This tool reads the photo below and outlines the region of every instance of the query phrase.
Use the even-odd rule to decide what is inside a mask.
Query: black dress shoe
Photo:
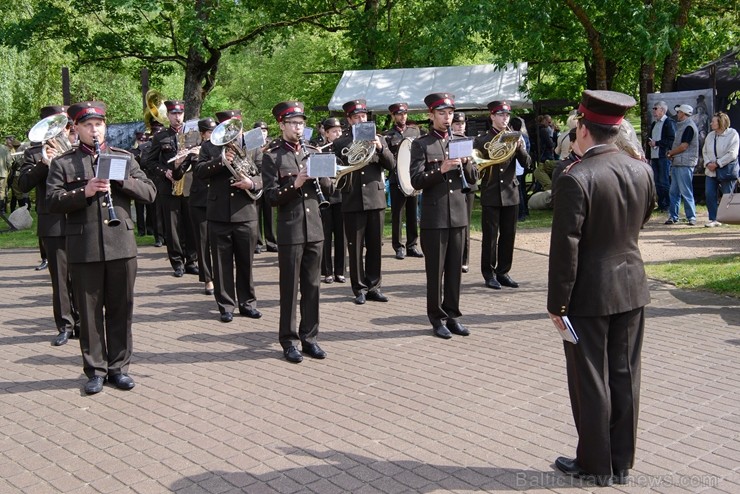
[[[405,253],[403,248],[398,248],[396,251],[396,256],[395,254],[396,259],[403,260],[405,257]]]
[[[34,269],[37,271],[39,271],[47,269],[48,265],[48,260],[46,259],[42,259],[41,263]]]
[[[134,388],[135,384],[134,380],[126,374],[109,374],[108,377],[108,382],[117,388],[123,390],[130,390]]]
[[[179,278],[183,276],[184,274],[184,269],[182,268],[176,268],[174,271],[173,276]]]
[[[468,273],[469,271],[469,266],[467,265],[462,265],[462,273]]]
[[[433,334],[439,338],[448,339],[452,338],[452,335],[448,328],[444,326],[437,326],[433,328]]]
[[[462,336],[466,336],[470,335],[470,331],[464,326],[460,323],[456,321],[452,320],[448,320],[446,326],[449,331],[454,334]]]
[[[491,279],[486,280],[485,284],[487,288],[497,289],[497,290],[501,289],[501,285],[495,278],[491,278]]]
[[[419,251],[416,247],[412,247],[408,249],[407,250],[407,255],[413,257],[419,258],[423,258],[424,257],[423,253]]]
[[[321,349],[318,344],[314,343],[306,342],[302,342],[302,352],[314,358],[318,359],[322,359],[326,358],[326,352]]]
[[[367,300],[375,301],[380,302],[388,302],[388,297],[383,294],[378,290],[372,290],[367,292],[366,297]]]
[[[225,312],[220,315],[220,321],[224,323],[228,323],[233,321],[233,313],[231,312]]]
[[[199,275],[199,268],[196,266],[186,266],[185,269],[185,273],[193,275]]]
[[[284,355],[286,359],[290,362],[295,363],[299,363],[303,361],[303,357],[299,351],[295,346],[291,346],[291,347],[284,349]]]
[[[259,246],[257,246],[254,251],[255,254],[261,254],[262,250],[263,249]]]
[[[244,316],[254,319],[258,319],[262,317],[262,316],[261,312],[256,309],[245,306],[239,306],[239,313]]]
[[[620,485],[626,485],[629,481],[629,469],[622,469],[620,470],[614,470],[612,479],[614,483]]]
[[[163,242],[159,240],[156,240],[154,244],[155,247],[161,247],[163,246]]]
[[[61,346],[67,343],[69,339],[70,337],[71,339],[73,332],[61,331],[54,339],[51,344],[53,345],[51,346]]]
[[[204,294],[209,295],[213,295],[214,293],[214,289],[210,288],[205,288],[204,290]]]
[[[345,283],[346,281],[346,280],[345,276],[341,275],[335,275],[334,279],[336,280],[334,281],[341,283]]]
[[[84,387],[84,392],[88,395],[94,394],[98,393],[102,391],[105,380],[104,376],[94,376],[88,380]]]
[[[596,475],[583,471],[582,469],[575,459],[571,459],[566,457],[558,457],[555,461],[555,466],[564,473],[577,478],[582,478],[586,480],[594,481],[598,486],[608,486],[612,485],[613,481],[612,475]]]
[[[73,329],[73,338],[75,338],[79,339],[81,330],[79,326],[75,326]]]
[[[519,284],[512,279],[511,278],[508,274],[504,274],[502,275],[498,275],[497,274],[496,279],[500,284],[500,285],[512,288],[518,288]]]
[[[366,297],[364,293],[361,293],[355,298],[354,303],[358,305],[362,305],[366,303]]]

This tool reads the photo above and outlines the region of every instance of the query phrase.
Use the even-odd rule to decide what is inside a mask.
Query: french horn
[[[477,148],[473,152],[473,158],[477,168],[482,175],[489,167],[507,162],[512,158],[516,151],[521,136],[521,132],[511,131],[501,131],[493,139],[485,144],[484,148],[488,154],[487,158]]]
[[[346,158],[348,166],[337,165],[336,179],[337,188],[343,188],[345,184],[341,182],[350,174],[361,169],[370,163],[376,151],[375,141],[353,141],[349,147],[345,147],[341,152]]]
[[[66,114],[57,114],[45,118],[36,123],[28,133],[28,137],[31,142],[38,142],[42,143],[42,156],[44,161],[48,162],[49,158],[46,151],[48,146],[56,149],[60,155],[72,148],[72,146],[65,131],[68,123],[68,118]]]

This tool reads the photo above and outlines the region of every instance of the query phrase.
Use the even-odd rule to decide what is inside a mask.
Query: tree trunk
[[[671,92],[674,88],[674,84],[678,70],[678,65],[685,26],[687,25],[689,13],[691,8],[691,0],[680,0],[677,14],[674,22],[675,28],[675,38],[672,44],[672,50],[670,54],[664,61],[663,71],[661,85],[661,92]]]
[[[360,17],[360,25],[354,27],[354,32],[356,32],[362,41],[358,46],[360,47],[359,59],[360,67],[364,69],[372,69],[377,67],[377,48],[379,13],[379,0],[366,0],[363,13]]]
[[[566,4],[574,14],[585,30],[589,45],[592,50],[592,59],[593,65],[590,67],[586,62],[586,69],[587,73],[591,67],[593,75],[593,82],[588,80],[590,89],[604,90],[608,89],[609,81],[607,74],[607,63],[601,41],[599,32],[592,23],[587,14],[575,0],[565,0]]]
[[[203,102],[215,85],[215,75],[217,72],[221,54],[220,52],[213,50],[209,59],[205,60],[193,45],[189,51],[187,63],[185,70],[185,76],[183,94],[183,98],[185,102],[185,120],[199,117]]]
[[[641,136],[644,149],[648,149],[647,142],[650,137],[647,132],[649,128],[649,120],[650,110],[648,107],[647,95],[654,92],[655,62],[643,59],[640,67],[639,84],[639,91],[641,114]],[[649,159],[649,153],[645,154]]]

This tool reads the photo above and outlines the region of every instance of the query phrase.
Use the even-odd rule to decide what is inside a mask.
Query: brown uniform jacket
[[[518,188],[519,184],[516,175],[516,159],[526,167],[531,160],[524,147],[519,147],[513,157],[506,162],[488,167],[486,171],[481,174],[481,180],[479,185],[481,205],[486,206],[501,207],[519,205],[520,197]],[[487,160],[488,153],[483,146],[493,139],[499,132],[492,129],[482,136],[476,137],[474,143],[474,148],[480,151]]]
[[[202,143],[197,164],[194,173],[201,179],[208,180],[207,209],[206,215],[207,220],[228,223],[234,223],[258,220],[256,201],[249,196],[246,191],[233,187],[234,178],[228,168],[222,164],[221,158],[222,148],[209,141]],[[252,193],[256,195],[262,188],[262,179],[259,174],[251,178],[255,184]]]
[[[174,157],[177,153],[178,149],[177,138],[177,132],[170,127],[163,130],[154,135],[151,140],[151,146],[146,151],[142,153],[143,168],[147,170],[156,183],[159,193],[163,196],[172,196],[172,182],[165,177],[166,170],[175,170],[174,161],[168,164],[168,160]]]
[[[302,150],[296,153],[281,137],[271,142],[269,147],[263,155],[262,166],[262,176],[267,204],[277,207],[277,245],[292,245],[320,241],[324,240],[323,226],[319,210],[319,201],[314,179],[309,179],[299,189],[294,186],[295,179],[307,159]],[[320,182],[323,195],[329,197],[332,187],[330,178],[321,178]]]
[[[49,167],[42,162],[42,148],[41,143],[25,149],[23,156],[23,164],[20,170],[18,185],[22,192],[29,193],[35,186],[36,190],[36,205],[38,216],[37,233],[39,237],[64,237],[65,221],[65,215],[50,213],[46,193],[46,183]]]
[[[593,317],[616,314],[636,309],[649,303],[650,297],[642,259],[638,245],[638,236],[641,228],[650,218],[654,204],[655,187],[650,166],[621,152],[612,144],[592,148],[584,155],[583,160],[561,174],[555,183],[553,192],[557,197],[554,206],[549,263],[548,312],[555,314]]]
[[[395,162],[392,153],[382,138],[382,149],[376,151],[369,163],[361,169],[350,174],[343,180],[348,183],[342,187],[342,212],[359,212],[382,209],[386,209],[385,182],[385,176],[384,169],[392,172]],[[335,141],[333,147],[335,154],[344,165],[348,165],[346,157],[342,155],[342,150],[352,144],[352,135],[348,134],[341,137]]]
[[[65,229],[67,258],[69,263],[97,262],[136,257],[137,249],[134,234],[135,225],[130,216],[131,199],[152,204],[156,195],[154,184],[146,176],[131,156],[129,179],[122,181],[111,181],[111,193],[116,215],[121,222],[117,227],[111,227],[106,224],[109,217],[105,194],[100,193],[90,198],[85,197],[84,189],[88,181],[95,176],[94,161],[93,157],[76,147],[51,161],[47,182],[47,200],[50,213],[66,213],[66,224]],[[126,155],[131,154],[121,149],[109,148],[103,152]]]
[[[452,170],[444,174],[440,172],[441,165],[448,155],[447,141],[433,132],[414,140],[411,147],[411,159],[410,168],[411,184],[416,190],[423,190],[420,229],[437,229],[463,227],[468,225],[468,217],[466,201],[466,195],[462,191],[462,178],[459,170]],[[477,179],[477,171],[471,160],[467,160],[463,167],[466,179],[470,185],[475,183]]]

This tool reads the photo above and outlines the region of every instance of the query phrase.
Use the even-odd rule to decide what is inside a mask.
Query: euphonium
[[[67,115],[63,114],[56,114],[43,119],[36,123],[28,133],[28,137],[31,142],[38,142],[42,143],[42,156],[44,160],[48,162],[49,160],[46,150],[48,146],[55,148],[60,154],[69,150],[73,147],[64,131],[68,123]]]
[[[480,173],[484,172],[491,166],[504,163],[511,159],[516,151],[521,136],[521,132],[509,131],[501,131],[493,139],[483,146],[489,155],[486,159],[479,150],[473,150],[473,158]]]
[[[232,118],[223,122],[215,127],[211,135],[211,142],[217,146],[223,146],[222,155],[222,162],[236,180],[240,181],[246,178],[251,178],[259,175],[259,171],[255,165],[250,160],[245,150],[235,142],[240,138],[243,126],[242,121],[236,118]],[[261,189],[256,193],[249,190],[245,190],[249,197],[256,201],[261,197],[263,190]],[[226,157],[226,149],[232,149],[236,155],[231,163]]]

